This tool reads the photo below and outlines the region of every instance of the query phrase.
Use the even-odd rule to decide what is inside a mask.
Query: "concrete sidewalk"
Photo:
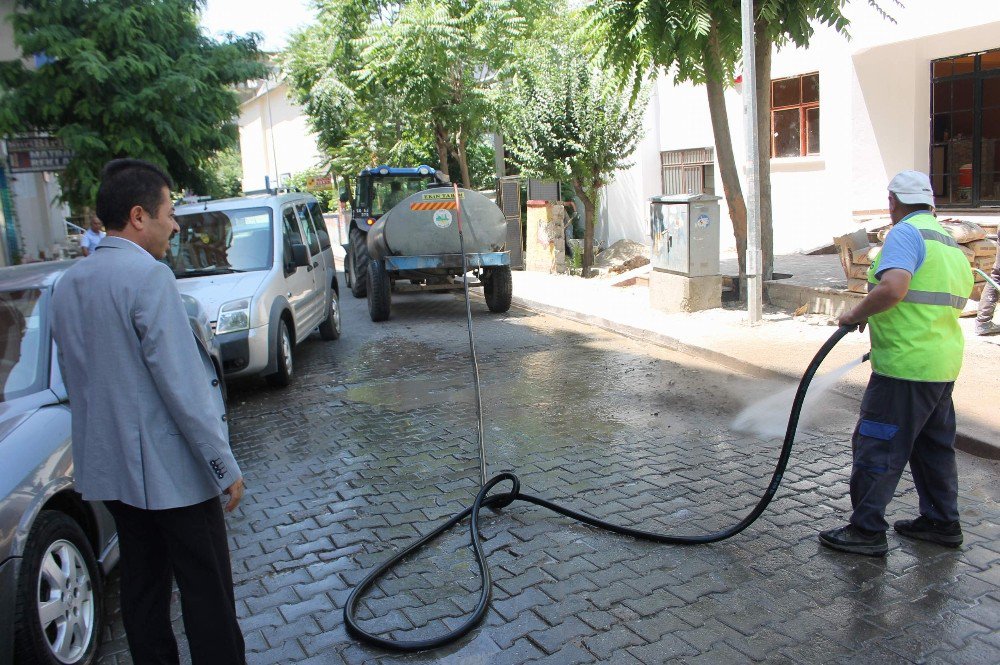
[[[747,323],[747,314],[740,304],[689,314],[667,314],[650,308],[648,287],[640,285],[624,287],[611,286],[608,279],[593,279],[520,271],[513,271],[514,305],[572,319],[710,360],[737,371],[764,378],[783,378],[795,383],[822,344],[835,331],[833,318],[822,315],[793,316],[791,312],[766,306],[763,325],[752,327]],[[981,457],[1000,460],[1000,420],[996,417],[1000,392],[1000,336],[976,337],[973,333],[974,318],[960,320],[966,335],[965,365],[953,391],[958,423],[957,448]],[[846,336],[830,353],[820,372],[827,372],[859,358],[870,349],[868,333]],[[850,371],[838,384],[838,392],[860,400],[871,371],[867,363]]]

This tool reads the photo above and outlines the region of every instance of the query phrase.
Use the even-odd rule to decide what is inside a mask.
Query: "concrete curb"
[[[759,378],[798,381],[802,376],[768,369],[710,349],[685,343],[675,338],[644,328],[632,326],[601,317],[582,313],[515,295],[512,299],[512,304],[523,309],[549,314],[580,323],[593,326],[640,341],[649,342],[668,349],[709,361],[735,371]],[[1000,460],[1000,446],[981,439],[959,429],[956,435],[956,449],[977,457],[992,460]],[[837,394],[860,403],[860,399],[855,395],[834,389]],[[478,298],[483,298],[478,294],[474,295]]]

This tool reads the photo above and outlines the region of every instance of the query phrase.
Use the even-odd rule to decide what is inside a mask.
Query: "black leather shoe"
[[[818,538],[823,545],[839,551],[870,556],[883,556],[888,552],[887,540],[884,532],[864,532],[852,525],[849,525],[821,532]]]
[[[895,531],[905,537],[932,542],[947,547],[958,548],[964,540],[959,521],[949,523],[945,522],[938,522],[921,516],[913,520],[905,520],[894,522]]]

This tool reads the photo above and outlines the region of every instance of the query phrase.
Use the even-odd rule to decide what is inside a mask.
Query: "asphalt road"
[[[476,432],[464,304],[452,295],[397,295],[389,322],[372,324],[364,302],[343,291],[344,337],[332,343],[313,335],[295,348],[296,380],[287,390],[272,390],[259,380],[230,385],[232,444],[250,485],[243,506],[228,519],[238,606],[250,663],[433,662],[463,663],[712,662],[1000,662],[1000,489],[997,464],[960,454],[961,498],[966,545],[957,551],[889,536],[891,550],[885,560],[839,554],[820,547],[815,535],[846,518],[850,436],[857,404],[834,396],[824,401],[814,423],[801,433],[778,496],[761,519],[741,535],[714,545],[684,547],[648,544],[598,531],[521,502],[485,517],[483,529],[495,581],[493,606],[482,626],[448,649],[406,657],[360,646],[345,634],[340,612],[351,586],[394,551],[471,502],[479,484]],[[739,408],[785,387],[732,373],[700,360],[561,319],[520,310],[494,316],[477,300],[473,312],[483,391],[485,435],[490,473],[513,469],[521,476],[524,490],[619,523],[675,533],[706,533],[736,521],[751,508],[769,480],[780,442],[751,439],[729,428]],[[378,585],[361,610],[367,627],[398,637],[426,636],[457,624],[476,601],[477,577],[466,528],[450,533]],[[113,576],[106,591],[110,616],[100,663],[129,663]],[[890,521],[916,515],[916,495],[907,473],[887,514]],[[174,602],[175,629],[182,635],[179,605]]]

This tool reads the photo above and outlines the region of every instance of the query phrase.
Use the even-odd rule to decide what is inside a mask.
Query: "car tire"
[[[351,282],[351,292],[357,298],[362,298],[366,296],[367,291],[368,277],[367,273],[371,259],[367,247],[367,239],[364,233],[355,227],[350,230],[349,239],[349,246],[351,254],[351,264],[353,272]]]
[[[319,330],[321,338],[328,341],[339,339],[341,335],[341,313],[339,301],[339,296],[336,290],[331,289],[327,318],[319,325]]]
[[[64,513],[43,509],[35,520],[27,541],[18,579],[15,615],[15,661],[21,664],[54,665],[94,663],[101,638],[103,613],[103,593],[99,569],[90,544],[80,526]]]
[[[294,368],[292,342],[287,322],[282,317],[279,321],[275,348],[277,368],[276,372],[265,377],[270,386],[278,388],[288,387],[293,376]]]
[[[490,269],[484,281],[484,294],[487,305],[490,311],[496,313],[503,313],[508,311],[512,302],[512,275],[510,266],[499,266]]]
[[[391,303],[391,280],[382,260],[371,260],[368,269],[369,286],[367,295],[370,318],[374,322],[382,322],[389,318]]]

